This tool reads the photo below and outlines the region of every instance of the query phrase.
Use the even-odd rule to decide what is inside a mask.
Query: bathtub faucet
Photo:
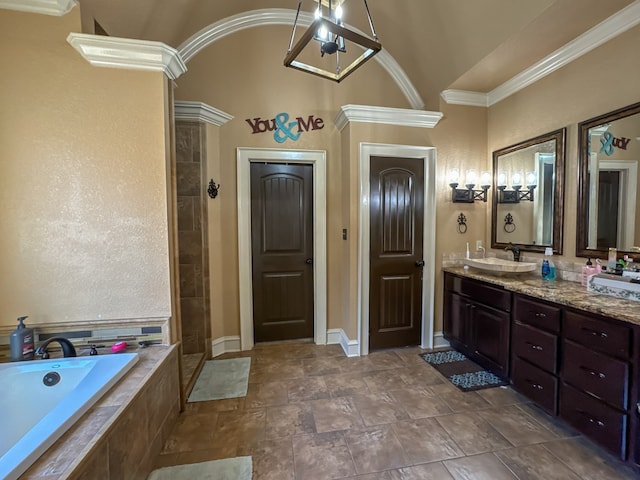
[[[50,358],[47,348],[51,342],[58,342],[62,349],[63,357],[76,357],[76,351],[72,343],[67,339],[63,337],[53,337],[46,340],[37,347],[34,353],[34,355],[43,357],[41,359],[46,359]]]

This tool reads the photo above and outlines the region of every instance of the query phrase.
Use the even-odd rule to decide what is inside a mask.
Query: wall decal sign
[[[608,156],[612,155],[615,151],[614,146],[625,151],[630,140],[631,139],[623,137],[617,138],[613,134],[609,132],[605,132],[600,140],[602,146],[599,153],[604,153]]]
[[[273,132],[273,137],[276,142],[283,143],[288,139],[296,142],[304,132],[323,129],[324,125],[323,119],[310,114],[306,120],[302,117],[296,117],[295,120],[290,121],[290,115],[284,112],[280,112],[272,119],[263,119],[259,117],[244,120],[251,126],[252,134],[256,134],[269,132]]]

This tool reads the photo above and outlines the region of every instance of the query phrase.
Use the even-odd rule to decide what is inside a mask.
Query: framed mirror
[[[555,254],[562,254],[564,196],[563,195],[566,127],[493,152],[493,180],[491,248],[505,248],[511,243],[518,246],[521,251],[544,252],[546,247],[552,247]]]
[[[640,152],[640,102],[579,123],[578,203],[576,241],[576,256],[587,257],[606,258],[609,247],[614,247],[622,254],[627,254],[636,258],[640,257],[640,198],[638,191]]]

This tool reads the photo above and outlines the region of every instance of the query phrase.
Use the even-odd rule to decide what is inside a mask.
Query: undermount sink
[[[519,262],[493,257],[487,257],[485,258],[478,258],[464,259],[464,264],[476,269],[489,273],[500,275],[504,275],[524,273],[534,271],[537,267],[537,263],[525,262]]]

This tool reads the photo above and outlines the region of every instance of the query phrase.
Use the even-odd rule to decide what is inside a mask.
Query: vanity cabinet
[[[495,374],[507,378],[509,373],[509,346],[511,315],[511,293],[498,286],[490,285],[486,283],[445,273],[444,336],[452,346]]]
[[[521,295],[514,295],[512,322],[511,354],[512,358],[511,371],[511,378],[514,388],[532,400],[549,413],[553,415],[557,414],[558,395],[559,345],[559,338],[561,322],[561,309],[557,306]]]
[[[562,361],[559,414],[569,424],[623,459],[627,458],[629,419],[633,413],[630,408],[631,357],[633,329],[630,325],[608,318],[566,309],[564,317],[564,325],[562,339]]]
[[[519,292],[513,293],[498,285],[445,271],[444,278],[444,336],[452,346],[489,370],[511,381],[514,388],[550,414],[556,416],[627,463],[640,470],[640,325],[610,317],[581,310]],[[576,290],[569,289],[568,295],[576,295]]]

